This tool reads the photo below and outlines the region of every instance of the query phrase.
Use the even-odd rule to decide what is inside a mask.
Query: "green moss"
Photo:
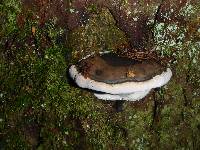
[[[89,54],[92,52],[106,51],[109,50],[115,50],[118,45],[119,47],[119,45],[127,42],[125,34],[120,30],[116,27],[114,18],[112,16],[108,9],[104,9],[100,11],[99,11],[91,17],[86,25],[78,28],[71,32],[70,36],[69,37],[69,47],[73,50],[73,54],[74,58],[80,58]]]
[[[18,29],[16,25],[16,18],[17,14],[21,11],[21,5],[20,1],[6,0],[2,0],[4,1],[0,3],[0,18],[1,16],[0,25],[0,37],[2,37],[2,34],[7,34],[7,35],[11,34],[17,30]]]

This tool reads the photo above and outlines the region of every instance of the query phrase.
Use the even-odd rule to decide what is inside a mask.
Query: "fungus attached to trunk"
[[[166,84],[170,80],[172,73],[170,69],[163,66],[159,63],[154,60],[147,60],[139,61],[128,58],[122,57],[112,53],[104,53],[106,54],[92,55],[83,59],[79,61],[77,65],[72,65],[69,70],[70,76],[76,83],[79,87],[89,89],[94,91],[94,95],[99,99],[108,100],[125,100],[134,101],[139,100],[145,97],[149,93],[151,89],[160,87]]]

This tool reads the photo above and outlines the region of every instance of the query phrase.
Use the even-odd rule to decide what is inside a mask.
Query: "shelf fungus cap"
[[[153,60],[138,61],[124,57],[120,57],[115,54],[109,53],[99,55],[93,55],[82,60],[76,65],[72,65],[69,70],[70,76],[76,83],[80,88],[85,88],[104,93],[105,94],[95,94],[95,96],[101,99],[107,99],[111,100],[118,99],[122,99],[126,100],[133,99],[140,99],[147,95],[152,88],[157,88],[162,86],[166,84],[170,80],[172,73],[170,69],[163,66]]]

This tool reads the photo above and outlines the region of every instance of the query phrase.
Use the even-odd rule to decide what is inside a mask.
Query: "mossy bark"
[[[69,84],[66,72],[71,63],[75,63],[81,58],[93,52],[106,51],[115,51],[122,44],[130,44],[131,34],[119,27],[119,22],[109,6],[120,6],[119,9],[126,12],[129,17],[135,13],[131,1],[106,1],[92,1],[86,5],[77,1],[64,2],[59,0],[52,1],[44,0],[26,1],[3,0],[0,4],[0,57],[0,100],[0,149],[112,149],[198,149],[200,145],[200,59],[200,24],[199,15],[200,7],[198,1],[185,1],[180,5],[175,5],[176,1],[165,2],[162,6],[160,2],[151,3],[150,7],[146,6],[147,2],[137,4],[138,10],[144,10],[145,14],[152,13],[149,18],[156,19],[147,23],[153,33],[153,44],[156,51],[163,58],[170,58],[168,64],[173,70],[172,80],[167,85],[156,91],[152,91],[145,99],[138,102],[124,102],[124,111],[115,114],[112,102],[98,100],[89,92]],[[157,5],[161,7],[159,12],[165,12],[162,16],[155,17]],[[120,22],[120,24],[126,25],[126,22]],[[174,12],[168,16],[168,12]],[[139,18],[144,17],[139,14]],[[70,18],[75,20],[67,20]]]

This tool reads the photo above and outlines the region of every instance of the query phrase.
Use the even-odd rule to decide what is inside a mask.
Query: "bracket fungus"
[[[101,54],[88,56],[80,60],[77,65],[73,65],[69,68],[69,72],[71,77],[76,83],[79,87],[89,89],[93,91],[95,96],[99,99],[106,100],[125,100],[134,101],[139,100],[145,97],[151,90],[151,89],[160,87],[166,84],[170,79],[172,75],[172,71],[170,69],[163,66],[158,62],[154,60],[146,60],[140,61],[132,59],[125,57],[121,57],[113,53],[103,53]]]

